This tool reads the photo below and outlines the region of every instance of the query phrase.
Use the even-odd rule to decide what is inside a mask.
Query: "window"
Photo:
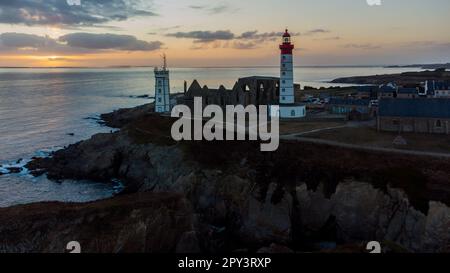
[[[158,89],[158,93],[161,94],[162,92],[162,90],[160,89]]]
[[[282,75],[285,76],[286,74],[286,72],[282,72]]]
[[[282,80],[283,85],[285,82],[286,84],[285,80]]]
[[[286,58],[286,56],[283,55],[282,58],[284,61]]]
[[[392,120],[392,124],[397,126],[401,123],[400,122],[399,120]]]
[[[161,104],[162,100],[161,98],[160,98],[158,98],[158,102],[160,102]]]
[[[296,116],[296,114],[295,110],[292,110],[291,112],[291,116],[294,117]]]
[[[440,120],[436,120],[435,125],[437,128],[441,128],[442,126],[442,121]]]
[[[282,100],[285,100],[285,97],[283,95]]]
[[[284,69],[286,66],[286,64],[283,63],[282,66]]]
[[[282,88],[282,92],[285,92],[285,88]]]

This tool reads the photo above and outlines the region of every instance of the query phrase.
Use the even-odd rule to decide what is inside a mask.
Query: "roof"
[[[426,81],[426,85],[429,90],[429,91],[442,90],[450,90],[450,82],[448,81],[438,81],[428,80],[430,81]]]
[[[380,87],[379,90],[380,93],[392,93],[396,91],[396,89],[390,86],[384,85]]]
[[[427,98],[409,99],[400,99],[381,99],[379,103],[379,116],[405,117],[409,117],[438,118],[450,118],[450,99],[431,99]]]
[[[398,94],[417,94],[419,93],[417,89],[418,88],[399,88],[398,90]]]
[[[370,100],[366,99],[351,99],[335,98],[331,98],[328,104],[339,105],[359,106],[367,106],[370,104]]]
[[[375,85],[371,86],[358,86],[357,88],[358,92],[362,93],[363,92],[367,92],[378,91],[378,86],[374,86]]]
[[[449,90],[450,88],[449,89],[450,85],[449,82],[435,82],[435,90]]]

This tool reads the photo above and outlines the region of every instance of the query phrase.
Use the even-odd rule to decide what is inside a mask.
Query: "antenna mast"
[[[167,66],[167,58],[165,52],[162,57],[163,57],[163,70],[166,70]]]

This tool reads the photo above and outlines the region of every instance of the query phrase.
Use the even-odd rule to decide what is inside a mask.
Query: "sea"
[[[10,167],[22,167],[34,157],[49,156],[51,152],[88,138],[97,133],[108,132],[114,129],[99,124],[99,115],[121,108],[133,107],[151,102],[154,95],[154,86],[153,69],[149,67],[143,68],[112,68],[98,69],[76,68],[0,68],[0,167],[0,173],[6,173]],[[87,202],[111,197],[121,190],[120,181],[109,184],[86,181],[49,181],[45,175],[37,178],[30,175],[24,168],[20,173],[0,175],[0,207],[5,207],[42,201]],[[185,80],[189,84],[196,78],[202,86],[207,85],[213,89],[222,85],[231,89],[239,77],[254,76],[279,76],[279,67],[256,67],[252,68],[171,68],[171,92],[182,92]],[[359,67],[296,67],[294,73],[296,82],[303,86],[324,87],[343,85],[328,83],[333,79],[341,77],[397,73],[409,71],[417,71],[421,69],[406,68]]]

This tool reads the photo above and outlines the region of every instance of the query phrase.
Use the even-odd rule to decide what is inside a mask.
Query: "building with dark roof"
[[[398,88],[395,84],[391,83],[387,84],[385,84],[380,86],[379,88],[378,95],[378,99],[389,98],[395,98],[397,94],[397,90]]]
[[[397,92],[397,96],[396,97],[400,99],[411,99],[419,97],[419,92],[418,88],[398,88]]]
[[[379,86],[375,85],[368,85],[366,86],[358,86],[357,89],[357,98],[362,99],[377,99],[378,97]]]
[[[331,98],[329,102],[326,106],[326,110],[331,114],[344,115],[350,120],[368,120],[373,114],[371,107],[371,99],[358,99],[336,98]]]
[[[424,87],[424,95],[435,98],[450,98],[450,81],[438,81],[430,80],[425,82]]]
[[[399,132],[434,133],[439,134],[450,134],[450,99],[416,98],[418,99],[396,99],[380,99],[377,123],[378,130],[386,131]]]

